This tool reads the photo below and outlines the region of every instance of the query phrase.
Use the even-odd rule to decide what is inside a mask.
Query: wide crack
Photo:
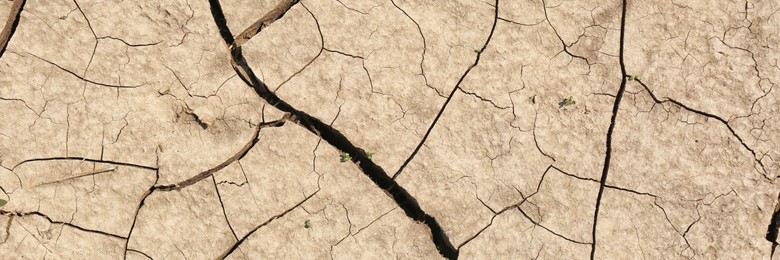
[[[778,232],[780,228],[780,193],[778,196],[778,201],[773,212],[766,236],[765,237],[768,241],[772,243],[770,255],[771,260],[778,245],[777,239],[778,237]]]
[[[498,17],[498,0],[495,5],[496,11],[495,21],[486,42],[477,52],[476,60],[464,73],[446,100],[417,147],[391,179],[382,168],[371,161],[364,150],[354,145],[340,132],[332,127],[332,123],[326,124],[304,112],[296,109],[281,99],[255,76],[242,54],[241,46],[266,27],[285,15],[300,0],[283,0],[271,11],[234,38],[228,27],[218,0],[209,0],[213,17],[230,52],[232,65],[238,76],[269,104],[286,113],[283,119],[258,125],[255,134],[245,147],[224,162],[214,167],[178,183],[162,185],[158,185],[159,171],[154,184],[143,195],[140,201],[131,227],[126,237],[95,230],[89,230],[65,222],[55,221],[42,213],[36,211],[23,213],[0,210],[0,214],[15,217],[34,215],[45,218],[51,223],[65,225],[82,231],[95,233],[129,241],[139,213],[146,199],[155,191],[173,191],[182,189],[210,177],[221,203],[222,201],[217,184],[233,184],[239,186],[249,183],[217,182],[213,174],[234,162],[238,162],[258,142],[257,137],[261,127],[268,126],[280,126],[288,121],[298,124],[323,139],[336,148],[351,155],[352,159],[373,182],[388,193],[410,218],[425,223],[431,230],[434,242],[442,256],[449,258],[457,258],[460,248],[476,237],[493,224],[493,219],[504,212],[516,207],[528,220],[554,234],[571,242],[580,243],[557,234],[532,220],[519,206],[531,196],[526,197],[519,203],[497,211],[487,207],[495,214],[489,224],[456,248],[452,246],[446,234],[436,220],[421,209],[415,198],[396,182],[396,178],[413,158],[424,143],[457,90],[490,103],[495,107],[505,109],[484,98],[460,88],[460,84],[474,67],[479,63],[481,54],[490,42],[498,20],[525,25]],[[563,174],[576,178],[600,183],[593,222],[591,259],[595,259],[597,222],[604,189],[613,189],[657,198],[656,195],[608,185],[607,180],[612,152],[612,138],[621,100],[629,77],[624,64],[624,41],[627,1],[623,0],[620,33],[620,45],[619,59],[622,75],[620,87],[615,95],[607,93],[595,93],[614,97],[614,101],[610,124],[607,133],[605,159],[600,180],[576,176],[560,170]],[[650,96],[657,104],[670,103],[690,112],[724,123],[728,129],[754,157],[766,176],[763,163],[757,156],[757,152],[747,145],[729,124],[729,120],[690,107],[671,98],[659,99],[641,80],[633,79],[643,86]],[[4,28],[0,33],[0,59],[19,23],[25,0],[15,0],[13,4]],[[298,204],[258,225],[250,232],[239,239],[233,229],[222,205],[222,212],[236,242],[223,256],[229,255],[257,230],[274,220],[284,216],[318,193],[314,192]],[[106,160],[94,159],[67,156],[67,140],[66,143],[66,156],[25,160],[12,168],[28,162],[66,160],[76,160],[125,166],[157,171],[157,166],[147,166]],[[98,82],[85,78],[91,59],[82,75],[45,59],[29,54],[75,77],[84,82],[111,88],[136,88],[145,85],[112,85]],[[771,258],[777,246],[778,229],[780,229],[780,195],[767,230],[766,239],[772,243]],[[145,44],[130,44],[121,39],[109,36],[97,37],[90,23],[80,6],[74,1],[96,39],[95,48],[97,47],[97,40],[104,39],[118,40],[131,47],[153,46],[161,42]],[[364,58],[339,51],[325,48],[322,32],[320,30],[321,46],[319,53],[301,69],[286,80],[280,86],[309,66],[324,51],[331,52],[355,58]],[[423,50],[419,69],[428,86],[423,65],[425,58],[425,37],[416,21],[391,0],[393,5],[406,15],[416,26],[423,40]],[[89,171],[78,176],[46,183],[61,182],[76,178],[112,172],[113,169]],[[563,51],[574,58],[582,59],[587,63],[587,59],[570,53],[567,47],[571,47],[574,43],[567,45],[556,31],[556,35],[563,45]],[[538,150],[544,155],[555,161],[552,157],[544,153],[537,142],[535,130],[536,118],[534,118],[534,142]],[[683,231],[674,229],[684,237],[698,220],[696,220]],[[125,243],[125,257],[128,252],[134,252],[151,258],[143,252],[128,248]],[[190,113],[203,129],[207,127],[194,113]],[[362,228],[353,234],[348,212],[345,206],[352,236],[359,233]],[[0,99],[19,101],[32,110],[23,99]],[[770,90],[753,102],[753,107],[758,100],[769,94]],[[552,26],[545,9],[545,20]],[[723,44],[731,48],[743,49],[730,46],[720,39]],[[755,64],[755,58],[752,52],[745,49],[750,53]],[[370,76],[364,65],[365,70],[373,87]],[[755,70],[761,77],[756,65]],[[339,1],[348,9],[353,10]],[[547,170],[557,167],[550,166]],[[484,206],[488,206],[480,199]]]
[[[21,13],[26,2],[26,0],[15,0],[10,9],[10,12],[3,28],[0,32],[0,59],[3,55],[10,40],[17,28],[21,17]]]
[[[232,66],[242,80],[254,90],[263,99],[269,104],[283,112],[288,113],[289,117],[288,121],[298,124],[321,138],[336,148],[351,155],[351,160],[378,186],[387,192],[404,211],[407,216],[428,226],[432,233],[433,241],[441,255],[450,259],[457,259],[458,251],[454,248],[446,234],[439,224],[433,217],[422,210],[416,199],[412,196],[381,168],[369,159],[367,153],[353,144],[339,131],[304,112],[296,109],[278,97],[261,81],[257,78],[245,59],[243,55],[241,45],[249,39],[241,34],[239,40],[234,39],[226,20],[219,0],[209,0],[212,15],[223,39],[228,47]],[[272,12],[264,16],[253,25],[258,31],[282,16],[285,13],[275,13],[279,6]],[[249,234],[225,253],[227,255],[238,247],[246,238]],[[298,1],[287,1],[292,3]],[[255,32],[253,28],[250,32]],[[246,35],[255,35],[251,33]]]

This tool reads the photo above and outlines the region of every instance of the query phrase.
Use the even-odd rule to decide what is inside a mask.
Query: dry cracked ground
[[[770,259],[775,252],[780,216],[779,210],[780,140],[780,66],[780,2],[769,0],[725,1],[551,0],[442,1],[378,0],[177,0],[171,1],[1,0],[0,13],[0,127],[0,251],[3,259],[181,259],[336,258],[589,259],[725,258]]]

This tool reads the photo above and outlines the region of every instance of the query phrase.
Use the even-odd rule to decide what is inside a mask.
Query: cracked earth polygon
[[[332,0],[176,0],[170,1],[0,0],[0,245],[0,259],[440,259],[769,259],[775,255],[780,224],[780,108],[778,52],[780,40],[780,2],[763,0],[727,1],[602,1],[506,0],[484,1]]]

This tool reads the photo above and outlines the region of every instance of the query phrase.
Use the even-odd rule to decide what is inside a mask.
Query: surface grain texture
[[[780,69],[780,3],[776,1],[498,0],[489,1],[381,0],[176,0],[170,1],[0,0],[0,203],[0,259],[688,259],[775,259],[780,222]]]

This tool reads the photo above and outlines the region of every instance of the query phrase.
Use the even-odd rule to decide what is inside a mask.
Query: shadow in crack
[[[267,85],[258,79],[246,61],[242,53],[241,42],[236,42],[231,33],[220,4],[219,0],[209,0],[212,15],[222,37],[229,49],[232,67],[243,81],[253,89],[266,102],[289,115],[288,121],[298,124],[343,152],[351,154],[351,160],[356,163],[366,176],[379,187],[386,191],[411,219],[421,222],[428,226],[432,233],[433,241],[441,255],[450,259],[458,258],[458,252],[452,244],[444,231],[434,218],[422,210],[416,199],[407,190],[402,187],[381,168],[370,160],[367,153],[353,144],[339,131],[304,112],[296,109],[281,99],[270,90]],[[282,17],[284,13],[292,6],[281,5],[272,11],[273,15],[262,16],[255,24],[267,25]],[[287,8],[280,12],[279,8]],[[264,27],[258,27],[257,32]],[[233,247],[238,248],[238,244]]]

